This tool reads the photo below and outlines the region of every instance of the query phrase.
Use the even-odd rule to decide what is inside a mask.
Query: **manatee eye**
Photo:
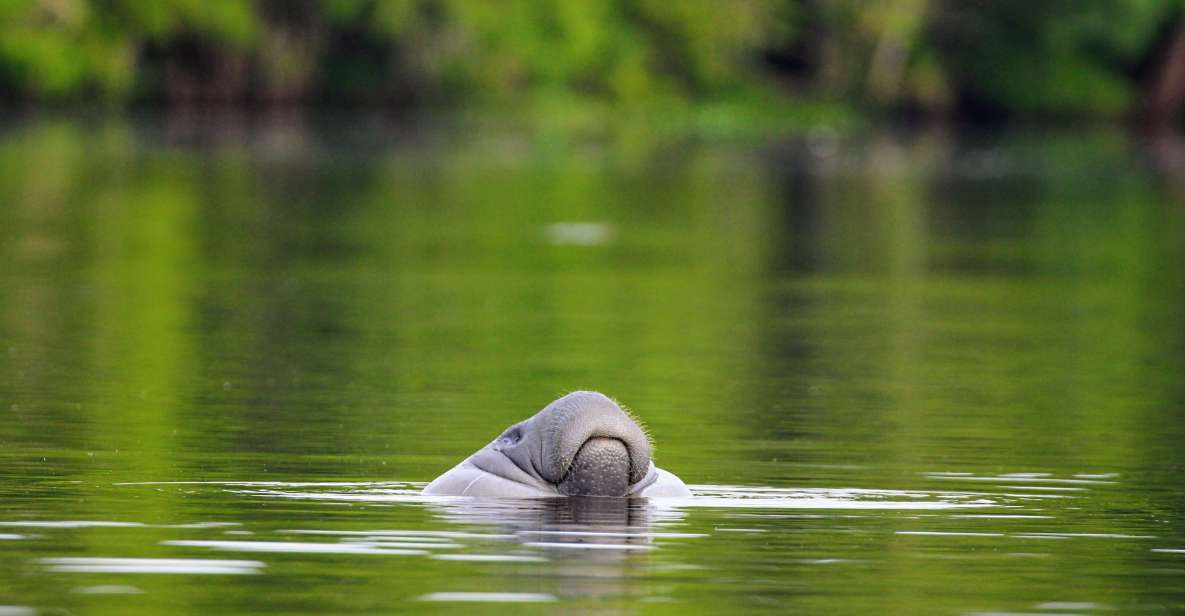
[[[500,447],[511,446],[518,443],[522,438],[522,432],[519,425],[516,425],[509,428],[497,439],[496,444]]]

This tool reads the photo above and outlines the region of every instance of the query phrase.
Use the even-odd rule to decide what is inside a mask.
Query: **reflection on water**
[[[1096,512],[1122,494],[1123,478],[1117,474],[1012,473],[990,476],[964,472],[922,472],[920,477],[935,487],[960,481],[967,491],[840,488],[781,488],[697,485],[688,499],[553,498],[549,499],[485,499],[421,496],[422,482],[134,482],[109,486],[124,499],[137,499],[147,491],[223,504],[211,511],[245,511],[276,501],[283,507],[253,521],[160,524],[135,521],[10,520],[4,526],[65,533],[89,529],[128,533],[158,532],[145,545],[113,535],[95,545],[168,551],[169,557],[77,556],[34,559],[46,574],[104,574],[70,589],[72,594],[144,594],[140,585],[126,583],[138,574],[209,575],[282,575],[294,566],[334,567],[325,557],[346,557],[351,576],[367,577],[390,568],[409,572],[425,565],[398,564],[435,562],[441,567],[419,585],[399,589],[392,595],[409,601],[448,604],[557,602],[600,605],[607,599],[683,604],[699,584],[751,586],[751,580],[722,582],[717,578],[730,570],[758,576],[770,566],[791,569],[803,590],[835,576],[852,581],[867,575],[892,575],[884,550],[902,551],[914,565],[948,581],[953,574],[940,563],[970,563],[1014,580],[1044,569],[1047,561],[1066,563],[1107,554],[1185,554],[1185,549],[1164,547],[1164,537],[1138,512]],[[1043,601],[1029,607],[1049,611],[1053,605],[1095,605],[1094,609],[1114,609],[1112,605],[1079,601]],[[264,561],[200,557],[206,552],[259,554]],[[1015,492],[1017,479],[1044,484],[1052,493]],[[1015,602],[1007,586],[990,595],[998,601]],[[1082,484],[1073,495],[1055,491],[1065,482]],[[54,546],[67,538],[39,536]],[[302,520],[302,528],[281,527]],[[418,511],[430,517],[412,521]],[[823,587],[840,589],[834,580]]]
[[[415,613],[527,604],[546,610],[621,613],[1023,613],[1185,611],[1185,207],[1185,169],[1172,140],[1147,145],[1118,133],[992,137],[939,134],[812,137],[755,143],[666,138],[625,130],[572,136],[489,124],[392,126],[379,119],[222,117],[208,122],[191,116],[137,121],[45,119],[0,127],[0,409],[0,614]],[[695,485],[693,499],[484,501],[421,496],[425,482],[567,389],[601,388],[624,402],[649,425],[659,463]]]

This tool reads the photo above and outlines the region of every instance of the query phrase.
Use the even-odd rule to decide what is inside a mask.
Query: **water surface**
[[[829,132],[753,142],[651,134],[636,127],[593,134],[557,133],[491,122],[396,125],[381,120],[181,117],[126,120],[51,118],[8,123],[0,132],[0,440],[0,614],[333,614],[577,610],[589,613],[1167,613],[1185,610],[1185,171],[1177,142],[1144,142],[1115,133],[985,136],[935,134],[838,137]],[[656,441],[656,461],[693,485],[694,498],[663,501],[569,499],[516,502],[422,497],[421,485],[564,391],[603,389],[641,416]]]

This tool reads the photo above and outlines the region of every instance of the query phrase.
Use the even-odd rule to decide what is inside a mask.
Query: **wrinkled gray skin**
[[[500,497],[537,497],[575,495],[599,496],[686,497],[691,493],[678,477],[655,466],[650,460],[651,446],[645,433],[615,402],[598,392],[576,391],[556,400],[532,417],[508,428],[495,440],[429,484],[424,490],[425,494],[438,495]]]

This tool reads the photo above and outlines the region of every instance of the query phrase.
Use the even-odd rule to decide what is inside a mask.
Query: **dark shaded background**
[[[15,0],[0,7],[0,96],[14,103],[181,104],[207,102],[247,105],[365,105],[397,110],[452,107],[537,105],[542,111],[563,115],[579,104],[679,107],[692,102],[734,105],[752,114],[760,110],[787,120],[824,106],[834,113],[864,113],[879,110],[976,119],[1027,118],[1139,118],[1159,125],[1175,121],[1185,99],[1185,28],[1181,3],[1137,0],[1049,1],[894,0],[881,2],[792,0],[563,2],[558,0],[514,0],[492,3],[457,0],[336,0],[321,2],[161,0]]]

